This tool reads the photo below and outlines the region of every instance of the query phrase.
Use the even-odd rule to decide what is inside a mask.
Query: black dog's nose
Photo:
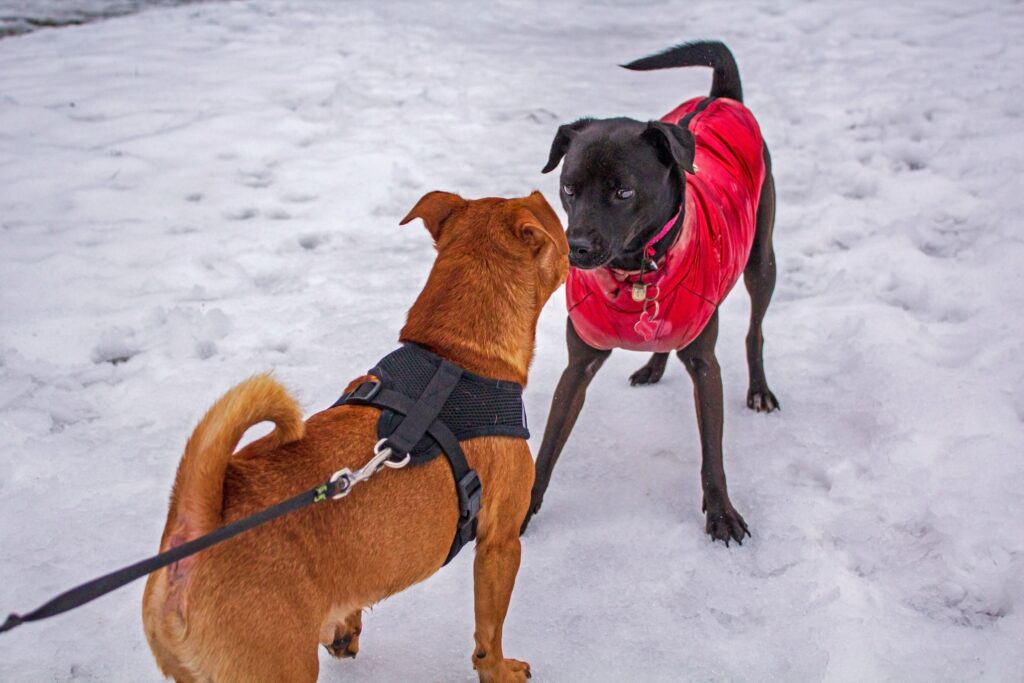
[[[575,236],[568,239],[570,255],[577,258],[584,258],[593,250],[594,246],[592,240],[585,236]]]

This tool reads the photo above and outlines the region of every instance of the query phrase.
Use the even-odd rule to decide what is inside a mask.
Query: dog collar
[[[645,283],[645,275],[656,272],[660,266],[654,259],[656,252],[655,245],[667,236],[678,221],[683,212],[682,203],[676,213],[645,245],[640,270],[626,271],[608,268],[615,280],[630,286],[632,300],[642,305],[638,318],[634,324],[634,331],[646,341],[652,339],[659,324],[660,304],[658,300],[661,294],[660,286]],[[664,263],[668,252],[661,258]]]
[[[628,270],[606,267],[618,281],[625,281],[638,276],[642,277],[645,272],[654,272],[661,266],[652,260],[656,252],[656,245],[667,236],[679,219],[683,211],[682,203],[673,217],[646,243],[643,252],[643,258],[648,263],[642,263],[641,269]]]
[[[647,244],[644,250],[644,256],[647,258],[653,258],[655,254],[655,245],[667,236],[682,214],[683,208],[682,202],[679,208],[673,216]]]

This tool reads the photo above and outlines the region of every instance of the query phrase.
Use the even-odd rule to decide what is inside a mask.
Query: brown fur
[[[399,471],[384,470],[343,500],[305,508],[149,576],[143,600],[144,629],[161,671],[179,681],[314,681],[318,674],[317,644],[322,642],[335,657],[356,655],[363,609],[430,576],[442,565],[454,535],[458,509],[450,468],[443,457]],[[432,192],[422,198],[402,223],[421,217],[434,239],[439,254],[424,289],[410,311],[400,340],[420,343],[474,373],[524,384],[533,355],[535,327],[540,310],[567,273],[567,244],[557,217],[539,192],[522,199],[468,201],[450,193]],[[350,405],[323,411],[302,422],[298,406],[273,379],[259,375],[233,388],[212,407],[191,436],[179,467],[160,550],[168,549],[315,485],[342,467],[358,468],[372,456],[378,410]],[[503,657],[502,628],[520,559],[519,528],[529,505],[534,466],[525,440],[488,436],[464,442],[465,455],[484,485],[474,563],[476,631],[472,661],[481,681],[521,681],[530,674],[528,664]],[[276,422],[275,432],[233,453],[245,430],[264,419]]]

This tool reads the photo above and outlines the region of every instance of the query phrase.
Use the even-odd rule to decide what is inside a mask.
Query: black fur
[[[682,201],[685,169],[692,167],[693,139],[686,129],[657,122],[646,123],[623,118],[601,120],[584,119],[559,128],[553,143],[547,168],[553,168],[564,159],[561,177],[560,199],[570,219],[567,233],[570,249],[570,262],[575,267],[589,269],[607,265],[626,268],[638,267],[644,246],[677,211]],[[635,192],[632,197],[622,198],[617,194],[625,190]]]
[[[705,66],[714,68],[710,97],[726,97],[743,102],[742,88],[737,65],[731,51],[720,41],[702,41],[685,43],[653,55],[635,60],[622,66],[629,70],[642,71],[691,66]]]

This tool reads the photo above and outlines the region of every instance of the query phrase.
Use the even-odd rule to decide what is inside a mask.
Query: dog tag
[[[632,284],[632,298],[634,302],[643,302],[646,298],[647,284],[640,282]]]
[[[651,319],[651,317],[645,309],[641,314],[640,319],[634,324],[634,331],[645,341],[649,341],[653,338],[654,334],[657,329],[657,323]]]

